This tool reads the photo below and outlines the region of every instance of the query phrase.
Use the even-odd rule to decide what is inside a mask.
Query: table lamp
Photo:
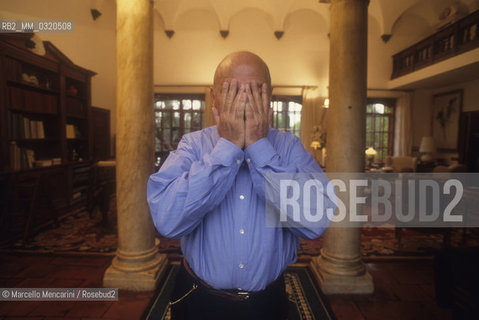
[[[367,158],[368,168],[371,168],[374,157],[377,153],[377,152],[373,147],[369,147],[365,152]]]
[[[420,149],[419,147],[419,152],[422,153],[421,160],[421,161],[426,162],[433,162],[434,160],[432,154],[436,152],[435,142],[434,141],[433,137],[428,136],[424,136],[421,140]]]

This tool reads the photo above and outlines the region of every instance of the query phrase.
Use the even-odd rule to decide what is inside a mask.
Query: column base
[[[117,251],[117,256],[113,259],[112,263],[105,272],[103,279],[103,286],[107,287],[133,291],[151,291],[156,288],[161,277],[166,269],[168,263],[166,255],[158,253],[157,244],[153,248],[145,252],[126,253],[119,249]]]
[[[372,276],[364,269],[364,271],[358,274],[337,274],[326,271],[324,270],[327,269],[332,270],[330,262],[324,262],[320,256],[312,259],[310,266],[310,268],[319,284],[321,289],[324,294],[372,294],[374,291],[374,286]],[[325,269],[323,266],[324,264],[329,264]]]

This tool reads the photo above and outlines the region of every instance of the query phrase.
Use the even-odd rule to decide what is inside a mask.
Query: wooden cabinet
[[[9,181],[18,181],[17,177],[36,177],[41,180],[50,175],[56,177],[56,185],[61,186],[61,192],[54,188],[41,191],[51,192],[51,199],[63,197],[68,206],[86,200],[86,192],[79,191],[78,175],[85,177],[84,171],[90,170],[93,146],[90,121],[91,89],[91,78],[95,73],[76,65],[61,52],[51,42],[35,43],[32,39],[32,34],[0,34],[0,173],[13,176]],[[32,51],[33,46],[44,46],[45,55],[40,55]],[[55,184],[39,181],[40,186],[46,183],[50,186]],[[15,185],[11,185],[10,189],[15,189]]]

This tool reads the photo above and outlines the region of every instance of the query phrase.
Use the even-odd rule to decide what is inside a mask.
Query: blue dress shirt
[[[219,136],[216,125],[199,131],[184,135],[176,150],[171,153],[159,171],[151,176],[148,182],[147,196],[154,224],[162,235],[169,238],[181,239],[181,248],[189,265],[196,275],[213,287],[219,289],[238,289],[250,291],[262,290],[282,273],[288,265],[296,261],[299,238],[313,239],[319,237],[329,225],[328,219],[322,219],[319,227],[304,227],[278,228],[266,227],[265,218],[265,183],[264,175],[269,172],[285,173],[306,172],[311,173],[322,172],[318,164],[304,148],[296,136],[273,129],[269,129],[268,136],[255,142],[244,150],[227,140]]]

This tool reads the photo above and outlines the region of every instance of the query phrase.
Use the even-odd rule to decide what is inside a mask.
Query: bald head
[[[247,51],[240,51],[229,54],[221,61],[216,70],[214,77],[214,87],[221,86],[224,81],[228,81],[236,78],[240,83],[254,80],[260,83],[266,82],[271,91],[271,80],[269,70],[266,64],[259,56]]]

